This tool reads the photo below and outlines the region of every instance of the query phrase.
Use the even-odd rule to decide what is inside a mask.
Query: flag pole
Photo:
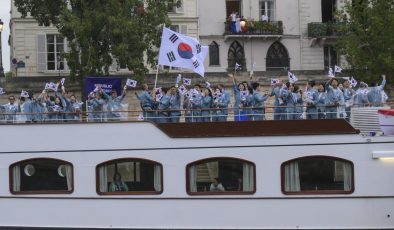
[[[156,88],[158,79],[159,68],[159,64],[157,64],[156,76],[155,79],[154,88]]]
[[[159,58],[157,61],[157,66],[156,75],[155,79],[154,88],[156,88],[158,79],[159,67]],[[162,31],[164,31],[165,24],[164,23],[160,26],[162,26]],[[163,34],[162,35],[163,37]]]

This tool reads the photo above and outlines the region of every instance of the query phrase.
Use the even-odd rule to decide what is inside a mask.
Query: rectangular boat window
[[[98,166],[98,175],[99,181],[98,190],[99,194],[125,194],[132,193],[130,194],[143,193],[160,193],[162,190],[162,168],[160,164],[151,161],[145,160],[122,159],[104,163]]]
[[[350,193],[354,190],[353,179],[353,165],[351,162],[335,158],[327,157],[306,157],[287,162],[282,165],[282,177],[284,180],[282,183],[284,193]]]
[[[47,194],[54,193],[71,193],[73,189],[73,179],[72,164],[63,161],[52,159],[32,159],[13,164],[10,168],[11,180],[11,191],[14,193],[43,193]]]
[[[196,162],[188,165],[188,194],[205,195],[214,194],[218,195],[227,194],[247,194],[254,193],[255,189],[255,167],[252,163],[237,159],[232,159],[225,158],[221,159],[209,159]]]

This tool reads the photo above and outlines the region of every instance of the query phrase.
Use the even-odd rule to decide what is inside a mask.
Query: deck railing
[[[308,37],[310,38],[314,38],[333,37],[337,37],[342,35],[342,34],[339,29],[339,27],[340,25],[336,23],[328,23],[316,22],[312,22],[308,24]]]
[[[16,113],[10,114],[4,113],[0,113],[0,124],[21,123],[51,123],[74,122],[102,122],[125,121],[151,121],[159,123],[164,122],[175,122],[170,118],[178,118],[178,122],[199,122],[232,121],[245,121],[272,120],[280,118],[282,120],[300,120],[307,119],[307,115],[311,115],[317,119],[325,119],[329,117],[333,118],[350,120],[351,116],[351,109],[344,106],[311,106],[316,111],[311,110],[306,106],[267,106],[263,108],[257,108],[249,107],[236,109],[232,108],[189,109],[187,110],[151,110],[147,111],[137,110],[108,111],[96,112],[91,111],[76,113],[53,112],[41,113]],[[394,103],[387,103],[377,105],[365,104],[353,105],[353,108],[367,108],[375,107],[394,108]],[[328,108],[336,108],[335,112],[328,112]]]
[[[226,22],[225,23],[225,35],[283,35],[283,25],[282,21],[272,21],[268,22],[258,21],[245,21],[245,25],[244,27],[240,27],[240,31],[237,31],[234,22],[228,21]]]

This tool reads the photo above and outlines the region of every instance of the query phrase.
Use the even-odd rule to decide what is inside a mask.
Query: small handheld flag
[[[180,74],[179,73],[176,80],[176,84],[178,84],[182,79],[182,75]]]
[[[271,86],[274,86],[280,82],[280,80],[278,79],[271,79]]]
[[[242,67],[240,64],[236,63],[235,64],[234,69],[235,73],[237,70],[241,70],[241,66]]]
[[[183,85],[181,85],[178,89],[181,94],[184,95],[187,93],[187,90],[185,86]]]
[[[330,78],[334,78],[335,76],[335,75],[332,68],[329,68],[328,77]]]
[[[65,80],[67,79],[63,78],[61,80],[61,85],[64,86]]]
[[[350,83],[352,87],[356,87],[358,83],[357,84],[356,78],[355,80],[352,76],[349,80]]]
[[[206,88],[210,88],[211,84],[209,82],[205,82],[205,86]]]
[[[254,70],[256,63],[255,61],[252,65],[252,67],[250,72],[250,76],[251,78],[254,73]]]
[[[289,71],[288,72],[288,78],[290,83],[294,83],[298,81],[298,79],[294,74]]]
[[[127,86],[134,88],[137,86],[137,81],[131,79],[127,79],[126,83],[126,87]]]
[[[192,79],[183,78],[183,84],[185,85],[189,85],[190,86],[192,81],[190,80]]]
[[[30,97],[29,96],[29,93],[26,91],[22,90],[21,93],[21,95],[19,96],[26,98]]]
[[[342,68],[336,65],[335,66],[335,73],[342,73]]]
[[[46,83],[45,90],[51,90],[56,92],[58,89],[58,84],[51,82],[50,83]]]
[[[138,118],[136,119],[139,121],[143,121],[144,119],[144,118],[143,114],[139,114]]]

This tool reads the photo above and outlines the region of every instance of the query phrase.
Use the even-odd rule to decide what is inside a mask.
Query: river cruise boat
[[[0,229],[220,229],[394,229],[394,136],[378,132],[362,134],[345,120],[333,120],[259,121],[162,124],[147,122],[66,123],[42,124],[4,124],[0,126],[0,208]]]

